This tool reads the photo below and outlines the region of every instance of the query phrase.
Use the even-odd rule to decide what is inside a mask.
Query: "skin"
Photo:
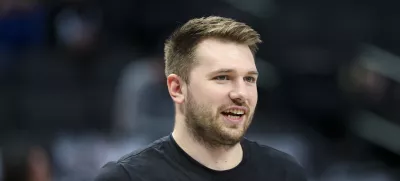
[[[176,106],[175,119],[175,126],[172,135],[180,147],[193,158],[208,168],[216,170],[227,170],[233,168],[239,164],[243,157],[243,153],[240,141],[251,123],[257,103],[258,98],[256,81],[258,75],[253,55],[248,46],[246,45],[228,41],[223,41],[215,39],[206,39],[199,43],[195,53],[196,64],[191,70],[189,84],[185,83],[178,75],[172,74],[168,76],[167,83],[170,95]],[[248,110],[244,116],[243,120],[237,123],[227,121],[221,113],[221,112],[233,106],[238,106]]]
[[[33,147],[35,148],[31,148],[30,153],[28,158],[28,162],[29,166],[28,165],[29,171],[29,181],[51,181],[51,176],[50,165],[47,154],[46,153],[42,148],[38,147]]]

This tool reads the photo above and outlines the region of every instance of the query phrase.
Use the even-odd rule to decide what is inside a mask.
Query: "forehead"
[[[240,72],[243,71],[247,72],[250,71],[256,71],[256,68],[253,55],[248,46],[243,44],[239,44],[234,42],[217,40],[218,39],[206,39],[199,44],[195,52],[195,56],[197,63],[196,68],[201,69],[204,71],[209,72],[214,70],[223,68],[226,69],[232,69]]]

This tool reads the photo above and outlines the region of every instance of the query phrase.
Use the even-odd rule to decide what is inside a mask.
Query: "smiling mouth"
[[[222,112],[221,114],[230,119],[235,119],[233,120],[237,119],[240,119],[245,115],[243,111],[224,111],[226,112]]]

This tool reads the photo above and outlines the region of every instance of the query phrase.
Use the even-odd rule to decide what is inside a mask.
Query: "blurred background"
[[[306,170],[309,181],[400,181],[400,30],[398,4],[395,0],[368,0],[245,0],[146,0],[0,0],[0,180],[9,181],[20,180],[51,181],[91,181],[102,165],[170,133],[173,126],[173,105],[168,93],[164,77],[163,44],[168,35],[177,27],[191,18],[213,15],[230,17],[247,23],[260,33],[264,42],[261,46],[256,58],[258,69],[261,74],[259,81],[259,101],[255,118],[247,137],[288,153],[296,158]]]

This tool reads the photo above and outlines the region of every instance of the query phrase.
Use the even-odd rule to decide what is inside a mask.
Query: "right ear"
[[[171,74],[167,77],[167,81],[168,89],[169,93],[173,101],[178,104],[182,104],[184,101],[185,97],[183,93],[184,92],[183,90],[185,85],[184,81],[177,75],[175,74]]]

